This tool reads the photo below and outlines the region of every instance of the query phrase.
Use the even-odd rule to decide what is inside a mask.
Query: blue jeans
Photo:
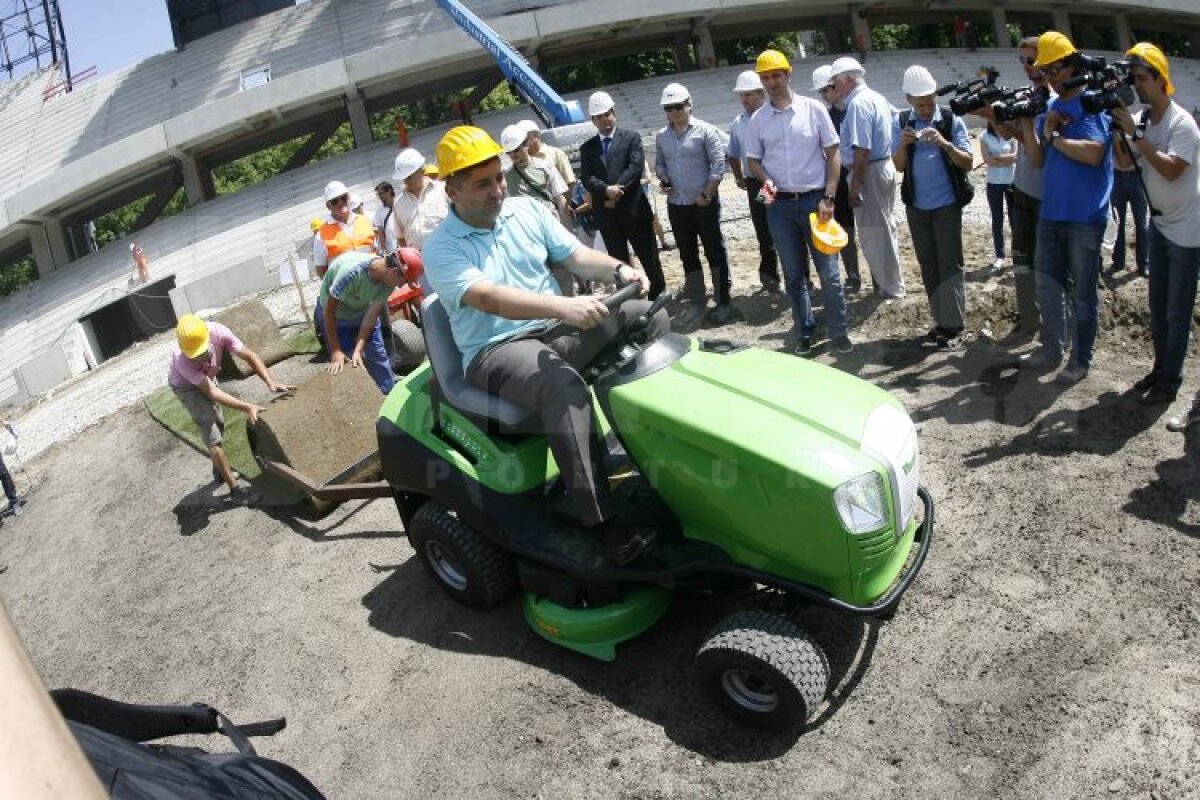
[[[391,364],[384,347],[381,324],[377,319],[375,325],[365,344],[363,352],[363,362],[367,371],[385,395],[389,393],[395,384],[395,377],[391,369]],[[348,360],[353,354],[362,320],[338,320],[335,325],[338,341]]]
[[[1095,339],[1098,332],[1100,251],[1106,222],[1086,223],[1060,222],[1041,219],[1038,226],[1035,271],[1035,281],[1043,328],[1042,346],[1047,356],[1056,361],[1061,360],[1066,334],[1066,300],[1069,281],[1073,282],[1072,293],[1075,322],[1072,362],[1087,369],[1091,363]]]
[[[1182,384],[1182,373],[1188,346],[1193,307],[1195,302],[1200,264],[1200,247],[1183,247],[1172,243],[1151,224],[1149,235],[1149,303],[1151,332],[1154,354],[1153,373],[1156,379],[1156,386],[1171,392],[1177,392]]]
[[[1131,170],[1127,172],[1115,170],[1110,203],[1116,213],[1117,221],[1117,235],[1114,245],[1112,265],[1114,269],[1124,269],[1126,258],[1125,220],[1127,207],[1132,210],[1135,242],[1135,263],[1137,270],[1144,274],[1148,268],[1148,202],[1139,178],[1136,172]]]
[[[816,210],[823,191],[817,190],[789,198],[778,198],[768,207],[767,214],[770,232],[783,267],[786,290],[792,305],[793,321],[801,336],[811,337],[815,329],[815,319],[806,280],[810,255],[820,280],[823,297],[826,329],[829,337],[834,339],[847,335],[847,310],[837,256],[820,253],[812,244],[809,214]]]
[[[1011,183],[987,183],[986,188],[987,199],[990,211],[994,253],[996,258],[1001,259],[1006,256],[1004,226],[1006,204],[1011,226],[1013,195],[1013,188]]]

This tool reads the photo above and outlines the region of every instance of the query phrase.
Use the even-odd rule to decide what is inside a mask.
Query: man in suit
[[[593,214],[610,256],[627,264],[630,260],[629,248],[631,244],[649,280],[649,297],[654,300],[665,288],[665,280],[659,260],[652,224],[652,210],[640,186],[646,164],[640,137],[635,131],[617,128],[614,102],[607,93],[598,90],[589,97],[589,115],[599,134],[584,142],[580,149],[582,181],[592,200]]]

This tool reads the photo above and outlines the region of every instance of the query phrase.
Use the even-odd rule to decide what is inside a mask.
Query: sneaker
[[[715,323],[719,325],[724,324],[729,321],[732,311],[730,304],[726,303],[717,306],[713,314],[713,319]]]
[[[858,294],[862,288],[861,279],[855,278],[847,278],[844,285],[844,294]]]
[[[1071,363],[1060,372],[1056,377],[1055,381],[1061,385],[1070,386],[1078,383],[1087,377],[1089,371],[1089,367],[1075,363]]]
[[[1184,432],[1192,425],[1200,421],[1200,411],[1193,409],[1184,414],[1172,417],[1166,422],[1166,427],[1169,431],[1176,432]]]
[[[1002,256],[994,260],[991,266],[991,272],[994,274],[998,274],[1004,271],[1006,261]]]
[[[18,500],[10,503],[9,509],[14,517],[20,517],[23,513],[23,503]]]
[[[1021,356],[1018,361],[1019,368],[1024,369],[1047,372],[1057,368],[1062,361],[1046,354],[1044,350],[1040,349]]]
[[[1151,406],[1171,403],[1176,399],[1177,393],[1157,386],[1152,388],[1145,394],[1140,397],[1139,401],[1142,405]]]
[[[936,345],[939,349],[954,350],[959,350],[964,342],[962,334],[958,334],[951,336],[945,335],[938,338]]]
[[[801,336],[794,351],[795,355],[803,357],[806,357],[810,355],[812,351],[812,338],[809,336]]]
[[[215,468],[212,471],[213,483],[218,484],[224,483],[224,479]],[[231,470],[232,477],[235,483],[240,479],[240,475],[236,470]]]
[[[848,354],[852,352],[854,348],[854,345],[848,336],[843,335],[834,339],[833,343],[836,351],[839,354]]]
[[[1132,391],[1138,394],[1142,394],[1148,391],[1154,386],[1157,381],[1157,376],[1152,372],[1147,374],[1133,384]]]

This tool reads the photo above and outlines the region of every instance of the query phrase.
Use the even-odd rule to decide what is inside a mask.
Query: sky
[[[107,75],[152,56],[174,48],[167,12],[167,0],[58,0],[73,73],[77,75],[90,67],[98,67],[98,75]]]

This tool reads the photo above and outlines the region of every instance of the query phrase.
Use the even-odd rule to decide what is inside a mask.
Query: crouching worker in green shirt
[[[379,256],[369,253],[349,252],[335,258],[322,280],[320,291],[325,337],[330,349],[330,362],[328,370],[331,374],[339,374],[348,360],[353,367],[365,367],[384,395],[391,391],[395,381],[384,345],[379,316],[392,290],[405,282],[405,263],[421,256],[411,248],[402,248],[391,255]]]

